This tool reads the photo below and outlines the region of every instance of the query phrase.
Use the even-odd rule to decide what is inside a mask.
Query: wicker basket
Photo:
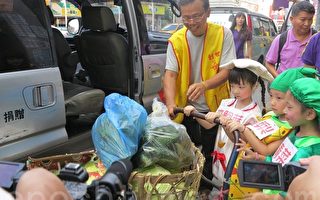
[[[195,159],[193,164],[191,170],[180,173],[172,174],[168,175],[150,176],[141,173],[135,172],[132,173],[129,179],[129,183],[135,186],[134,191],[136,194],[138,200],[161,200],[191,199],[195,199],[198,192],[205,159],[201,153],[199,149],[192,145],[192,149],[195,153]],[[168,191],[162,193],[158,191],[159,187],[158,188],[159,184],[165,185],[168,189]],[[146,183],[148,189],[146,191]]]
[[[88,173],[89,174],[89,178],[86,183],[89,184],[94,180],[98,179],[104,175],[106,171],[106,169],[103,165],[101,161],[94,150],[90,150],[92,151],[88,151],[77,153],[67,154],[61,155],[57,155],[39,158],[33,158],[29,157],[27,161],[27,167],[29,170],[34,168],[41,167],[42,167],[50,171],[56,175],[60,173],[60,171],[66,164],[71,162],[80,164]]]

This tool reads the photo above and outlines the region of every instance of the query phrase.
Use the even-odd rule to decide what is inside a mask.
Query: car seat
[[[83,31],[79,36],[76,43],[82,67],[87,71],[92,85],[95,88],[101,89],[107,94],[115,92],[125,95],[129,95],[129,70],[131,69],[129,55],[129,46],[126,38],[117,32],[117,25],[113,14],[110,8],[106,7],[94,7],[86,6],[82,8],[82,13]]]
[[[52,27],[52,31],[55,45],[57,59],[58,61],[58,67],[59,65],[61,75],[63,80],[72,82],[76,71],[77,65],[79,63],[79,59],[78,54],[76,51],[72,51],[68,43],[65,38],[61,32],[61,31],[54,27]],[[49,6],[47,6],[49,16],[51,25],[54,25],[54,17],[52,12]]]
[[[88,87],[78,84],[72,82],[76,69],[77,63],[79,62],[79,58],[77,52],[72,52],[70,47],[68,43],[60,31],[52,26],[52,29],[57,58],[60,71],[63,81],[63,86],[65,102],[66,117],[76,117],[82,114],[95,113],[100,113],[103,109],[103,104],[105,93],[101,90]],[[50,18],[51,24],[54,24],[54,19],[53,14],[49,6],[48,9],[48,13]]]

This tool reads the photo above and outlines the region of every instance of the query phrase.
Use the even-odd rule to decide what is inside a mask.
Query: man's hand
[[[175,109],[176,105],[167,105],[168,113],[169,113],[169,117],[173,120],[176,116],[174,112],[174,107]]]
[[[187,96],[189,100],[194,101],[198,100],[199,97],[204,94],[204,93],[206,89],[206,87],[204,83],[195,83],[191,85],[190,85],[187,92]]]
[[[320,192],[319,188],[320,180],[319,181],[320,173],[319,169],[320,161],[320,156],[312,156],[312,157],[300,159],[299,161],[301,165],[308,165],[308,169],[303,173],[296,177],[294,179],[291,183],[288,190],[288,199],[298,200],[299,199],[319,199],[320,197]]]

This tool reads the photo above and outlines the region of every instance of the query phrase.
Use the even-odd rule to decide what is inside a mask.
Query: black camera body
[[[21,176],[26,168],[26,165],[23,163],[12,162],[4,161],[0,161],[0,186],[9,192],[10,192],[14,191],[18,181]]]
[[[240,186],[257,188],[264,189],[271,189],[278,190],[287,191],[289,186],[294,178],[300,174],[306,171],[307,168],[305,166],[301,166],[299,162],[290,162],[284,166],[280,163],[276,163],[260,161],[248,160],[240,160],[237,173],[239,178]]]
[[[64,183],[66,188],[74,200],[111,200],[116,199],[131,200],[135,200],[136,198],[134,194],[128,186],[128,180],[130,176],[132,169],[132,162],[128,159],[124,159],[117,161],[113,162],[109,168],[106,174],[98,180],[93,181],[89,186],[85,183],[89,177],[87,171],[82,168],[79,164],[73,163],[69,163],[64,166],[61,170],[58,176]],[[9,192],[14,193],[19,179],[24,172],[26,168],[25,164],[23,163],[0,161],[0,186]]]

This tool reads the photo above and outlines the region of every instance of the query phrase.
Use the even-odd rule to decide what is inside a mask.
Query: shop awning
[[[51,1],[52,2],[48,2],[48,6],[49,4],[54,15],[55,16],[65,16],[65,13],[67,13],[67,16],[70,17],[81,17],[81,11],[73,4],[67,1],[53,2]],[[64,3],[66,2],[66,6]]]

